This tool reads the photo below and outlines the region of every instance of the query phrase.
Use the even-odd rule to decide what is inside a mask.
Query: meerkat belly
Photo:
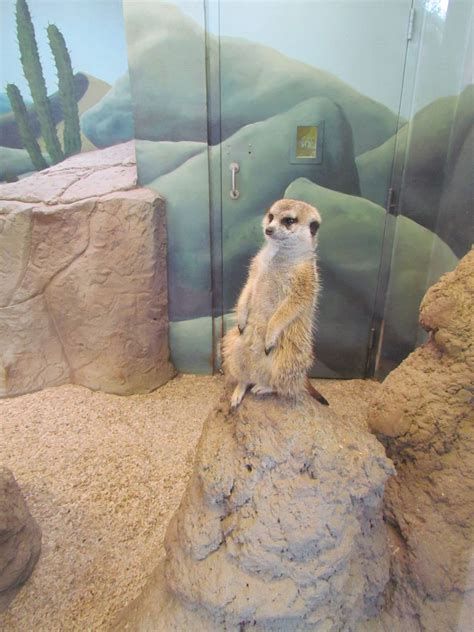
[[[256,324],[261,324],[266,326],[273,315],[289,293],[290,281],[289,276],[275,273],[270,270],[266,270],[260,275],[255,285],[249,312],[249,320],[251,320]]]
[[[310,353],[310,335],[307,330],[311,328],[311,318],[306,317],[295,319],[282,334],[278,340],[276,349],[267,355],[265,351],[265,338],[269,322],[288,295],[290,290],[290,274],[282,274],[281,269],[275,273],[271,270],[266,270],[256,281],[249,311],[248,324],[244,333],[244,354],[250,356],[244,360],[250,368],[249,381],[278,388],[280,379],[289,380],[303,374],[308,365],[308,357]],[[285,390],[291,391],[291,387]]]

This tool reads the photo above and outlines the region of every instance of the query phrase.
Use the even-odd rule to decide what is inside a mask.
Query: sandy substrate
[[[26,498],[31,512],[43,530],[42,554],[34,572],[4,615],[0,615],[0,629],[12,632],[101,631],[107,629],[123,606],[137,596],[163,553],[163,538],[169,519],[179,503],[191,468],[196,444],[205,418],[222,394],[222,377],[181,375],[151,394],[123,397],[89,391],[85,387],[66,385],[0,402],[0,463],[12,470]],[[370,381],[329,381],[314,381],[336,412],[363,426],[367,405],[378,384]]]

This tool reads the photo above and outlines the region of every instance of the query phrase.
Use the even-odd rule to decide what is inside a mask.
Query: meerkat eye
[[[282,219],[282,223],[287,227],[288,227],[297,222],[297,219],[295,218],[290,217],[286,217]]]
[[[314,236],[319,228],[320,224],[318,223],[320,222],[314,221],[310,223],[310,231],[312,236]]]
[[[272,222],[274,218],[273,214],[269,213],[268,216],[268,221],[271,222]]]

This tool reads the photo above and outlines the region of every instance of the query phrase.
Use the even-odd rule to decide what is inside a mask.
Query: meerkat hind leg
[[[231,408],[237,408],[240,404],[247,390],[249,383],[245,382],[239,382],[235,388],[231,397]]]
[[[262,385],[257,384],[252,387],[251,392],[256,395],[262,395],[274,393],[274,389],[270,387]]]

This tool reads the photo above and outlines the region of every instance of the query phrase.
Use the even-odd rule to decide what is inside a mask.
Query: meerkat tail
[[[323,405],[329,405],[329,403],[323,395],[319,393],[319,392],[311,383],[308,377],[306,380],[306,389],[309,395],[315,399],[320,403]]]

